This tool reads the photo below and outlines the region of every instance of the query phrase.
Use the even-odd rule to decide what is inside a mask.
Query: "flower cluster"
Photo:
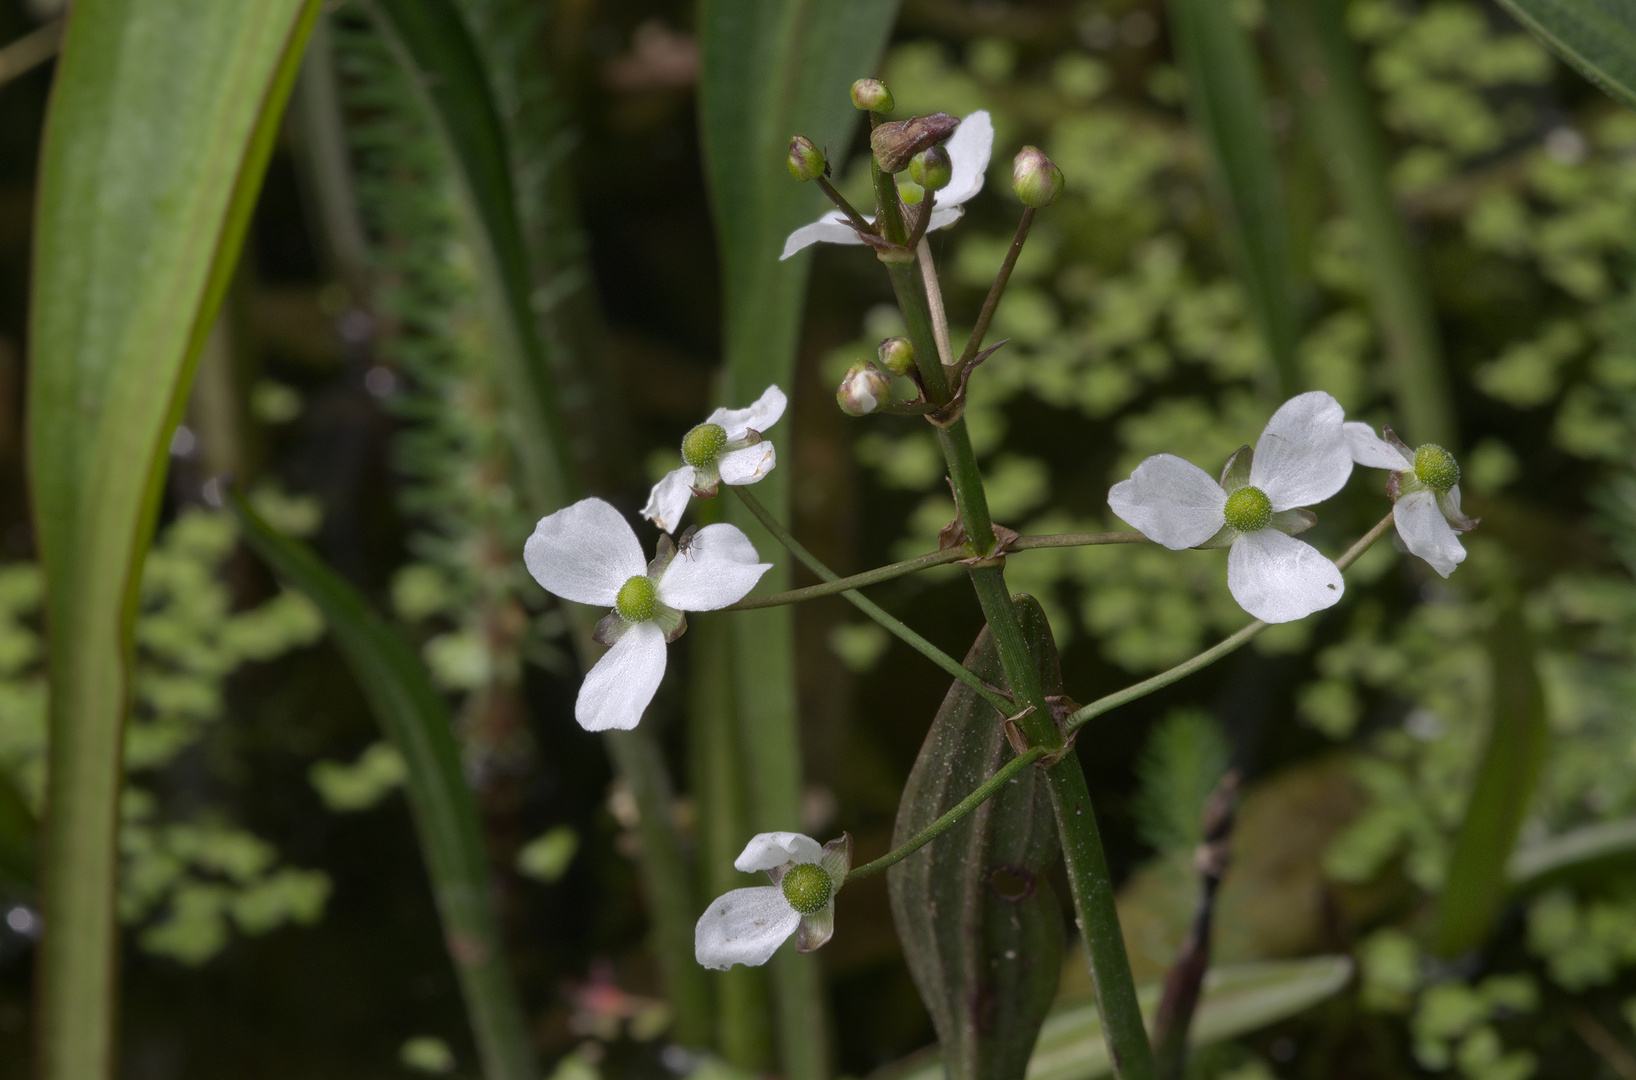
[[[847,877],[851,861],[851,840],[848,834],[821,846],[816,840],[796,832],[775,832],[755,835],[734,863],[736,869],[747,874],[765,870],[773,885],[736,889],[714,900],[697,922],[695,933],[695,953],[698,964],[723,971],[735,964],[763,965],[786,939],[795,934],[797,951],[810,953],[828,941],[834,930],[833,898]]]

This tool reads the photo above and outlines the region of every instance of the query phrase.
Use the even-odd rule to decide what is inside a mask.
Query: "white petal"
[[[1310,545],[1271,528],[1241,534],[1229,551],[1228,586],[1236,601],[1250,614],[1270,624],[1293,621],[1337,603],[1344,591],[1344,580],[1335,565]]]
[[[587,498],[541,519],[525,545],[525,564],[537,582],[549,592],[569,600],[587,604],[612,605],[626,579],[646,573],[646,561],[633,529],[619,512],[603,499]]]
[[[636,727],[659,685],[666,667],[665,632],[651,620],[632,625],[586,674],[576,702],[576,720],[588,731],[614,729],[627,730]]]
[[[785,260],[804,248],[818,242],[859,245],[863,243],[849,224],[841,211],[832,209],[815,222],[797,229],[789,234],[779,261]]]
[[[726,970],[736,963],[757,966],[764,964],[799,926],[801,917],[775,886],[761,886],[734,890],[713,901],[695,926],[695,953],[697,962],[707,968]]]
[[[732,604],[746,595],[771,565],[762,563],[752,544],[742,531],[730,524],[720,523],[707,526],[695,533],[685,550],[679,553],[656,583],[659,602],[681,611],[710,611]]]
[[[765,441],[755,445],[723,454],[718,463],[721,481],[729,485],[743,485],[754,484],[767,475],[776,466],[776,455],[773,443]]]
[[[963,118],[955,132],[944,144],[951,161],[951,182],[936,194],[936,203],[941,206],[956,207],[973,197],[981,190],[991,157],[994,138],[994,128],[988,111],[979,110]],[[940,223],[936,221],[935,207],[932,227],[939,227]]]
[[[770,385],[756,402],[744,409],[732,410],[718,408],[708,417],[706,422],[719,425],[724,428],[728,443],[744,439],[751,428],[764,433],[781,418],[786,408],[787,400],[783,392],[775,385]]]
[[[1467,555],[1455,531],[1444,517],[1433,492],[1424,489],[1401,497],[1394,505],[1393,514],[1397,530],[1408,550],[1425,561],[1445,579]]]
[[[652,488],[649,500],[641,512],[642,516],[652,521],[666,533],[674,533],[692,495],[692,488],[695,484],[696,472],[692,466],[684,465],[668,473]]]
[[[1224,523],[1225,493],[1212,477],[1196,466],[1174,455],[1161,454],[1149,457],[1136,467],[1130,478],[1117,484],[1109,492],[1108,503],[1117,515],[1148,537],[1173,550],[1179,550],[1203,543],[1220,530]]]
[[[928,226],[928,233],[955,224],[964,216],[964,208],[960,206],[949,206],[935,205]]]
[[[1398,471],[1412,467],[1413,463],[1398,450],[1377,435],[1369,425],[1359,422],[1345,422],[1342,427],[1350,455],[1355,463],[1363,466]]]
[[[741,872],[750,873],[772,869],[792,861],[803,863],[820,863],[824,854],[823,847],[813,838],[795,832],[772,832],[759,834],[752,838],[733,864]]]
[[[1268,497],[1274,511],[1313,505],[1331,496],[1344,485],[1354,465],[1342,426],[1344,411],[1330,394],[1314,391],[1296,396],[1283,404],[1272,416],[1254,448],[1249,484],[1261,489]]]

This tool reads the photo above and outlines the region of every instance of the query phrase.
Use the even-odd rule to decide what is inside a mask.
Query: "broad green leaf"
[[[1445,883],[1439,899],[1435,947],[1443,957],[1455,957],[1481,945],[1507,896],[1506,878],[1516,836],[1538,780],[1548,742],[1544,695],[1526,622],[1516,610],[1503,611],[1489,637],[1492,724],[1462,825],[1456,836]]]
[[[790,178],[784,163],[788,140],[799,132],[843,154],[862,116],[850,103],[849,86],[855,79],[873,75],[896,11],[896,0],[700,0],[697,22],[701,53],[699,108],[707,181],[716,219],[724,302],[724,401],[733,406],[748,404],[771,382],[791,391],[810,253],[779,262],[784,237],[822,212],[819,192]],[[787,829],[800,821],[801,774],[796,713],[793,614],[787,607],[740,613],[731,628],[736,718],[744,753],[749,819],[753,829]],[[822,1001],[816,967],[791,954],[779,954],[770,965],[776,987],[783,1071],[794,1080],[810,1080],[828,1075]],[[758,486],[757,495],[779,518],[788,519],[787,469],[779,469]],[[789,588],[789,570],[781,562],[761,580],[764,592]],[[734,502],[727,518],[745,527],[749,517]]]
[[[1615,864],[1628,864],[1636,859],[1636,818],[1625,818],[1588,825],[1517,849],[1510,859],[1506,873],[1512,893],[1531,892],[1567,880],[1591,876]]]
[[[1179,61],[1187,80],[1188,111],[1200,129],[1214,161],[1233,248],[1252,315],[1273,362],[1280,396],[1287,397],[1300,390],[1296,351],[1299,335],[1295,272],[1286,220],[1287,208],[1278,171],[1277,158],[1266,121],[1266,101],[1252,41],[1239,18],[1237,5],[1219,0],[1170,0],[1169,8]]]
[[[200,348],[230,275],[307,34],[318,9],[317,0],[83,0],[74,7],[59,63],[43,148],[34,241],[28,409],[30,485],[39,550],[46,569],[50,699],[49,826],[43,860],[45,933],[38,997],[39,1077],[83,1079],[108,1075],[114,1053],[116,821],[122,771],[121,726],[128,709],[131,638],[140,568],[151,538],[170,435],[183,405]]]
[[[987,802],[927,846],[888,870],[889,897],[906,961],[939,1035],[941,1058],[950,1080],[1003,1080],[1022,1077],[1057,986],[1064,939],[1060,905],[1046,875],[1059,853],[1050,797],[1037,769],[1027,769]],[[900,846],[986,781],[1012,754],[998,713],[965,684],[954,682],[931,725],[901,797],[892,845]],[[1033,597],[1018,597],[1017,612],[1047,695],[1062,693],[1061,671],[1046,616]],[[1008,687],[993,637],[986,626],[964,661],[967,669],[1002,690]]]
[[[1339,992],[1351,980],[1353,967],[1349,956],[1335,955],[1292,960],[1254,962],[1213,968],[1206,974],[1203,996],[1191,1028],[1190,1045],[1198,1048],[1250,1033],[1298,1014]],[[1054,1008],[1042,1028],[1026,1073],[1026,1080],[1095,1080],[1113,1073],[1096,1006],[1088,1002]],[[941,1080],[942,1063],[931,1059],[902,1070],[887,1070],[881,1080]],[[1138,992],[1145,1013],[1152,1014],[1161,995],[1161,986],[1149,985]]]
[[[1500,4],[1559,55],[1607,93],[1629,107],[1636,108],[1636,7],[1626,0],[1499,0]]]
[[[404,760],[406,790],[449,947],[488,1080],[523,1080],[537,1073],[526,1022],[507,975],[490,887],[485,845],[475,800],[466,782],[449,710],[411,646],[352,587],[321,562],[306,545],[279,534],[236,496],[231,504],[245,527],[245,539],[279,576],[317,603],[384,733]]]

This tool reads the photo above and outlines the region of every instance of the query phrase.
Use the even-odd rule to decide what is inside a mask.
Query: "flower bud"
[[[869,360],[859,360],[849,368],[837,391],[837,401],[842,411],[852,416],[863,416],[876,411],[889,394],[889,377]]]
[[[879,80],[867,78],[858,80],[851,86],[851,95],[854,106],[860,110],[882,114],[890,113],[894,107],[894,99],[889,89]]]
[[[946,148],[934,145],[915,155],[909,162],[909,172],[912,180],[928,191],[937,191],[947,186],[952,178],[952,162]]]
[[[908,339],[901,337],[894,337],[883,340],[878,349],[878,357],[880,365],[895,375],[906,376],[913,366],[915,353],[913,345]]]
[[[823,155],[812,141],[804,136],[795,136],[790,141],[787,159],[788,170],[794,178],[803,182],[813,180],[827,174],[827,164]]]
[[[882,123],[873,130],[870,137],[871,148],[881,169],[889,173],[902,171],[914,155],[927,148],[948,138],[959,125],[960,120],[945,113],[937,113],[928,116],[911,118],[901,121]]]
[[[1014,158],[1013,177],[1014,189],[1020,201],[1027,207],[1038,208],[1050,205],[1060,193],[1064,184],[1063,172],[1035,146],[1025,146]]]

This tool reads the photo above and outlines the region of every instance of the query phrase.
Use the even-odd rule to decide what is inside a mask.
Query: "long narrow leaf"
[[[1636,8],[1626,0],[1499,0],[1500,4],[1571,65],[1615,99],[1636,109]]]
[[[245,528],[245,539],[277,574],[317,603],[383,731],[402,755],[406,768],[406,788],[451,955],[461,985],[488,1080],[526,1080],[537,1072],[525,1020],[504,965],[497,918],[490,893],[484,841],[475,800],[465,782],[449,710],[411,646],[380,617],[357,591],[326,566],[305,545],[283,536],[235,497],[232,506]]]
[[[140,567],[150,539],[165,470],[167,440],[183,405],[203,338],[226,287],[318,0],[85,0],[75,5],[59,65],[42,158],[36,226],[28,406],[30,483],[39,548],[47,575],[50,753],[44,862],[46,932],[40,964],[37,1076],[81,1080],[109,1075],[114,1054],[116,825],[122,776],[121,731],[129,700],[128,662]]]

